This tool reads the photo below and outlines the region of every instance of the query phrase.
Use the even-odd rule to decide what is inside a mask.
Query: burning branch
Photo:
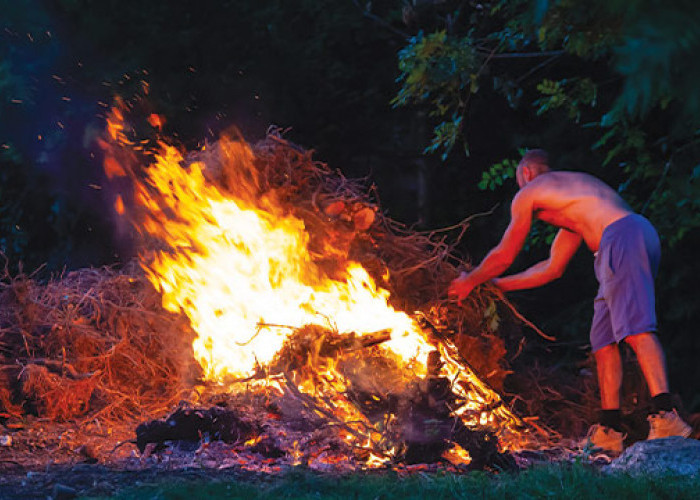
[[[267,139],[252,147],[239,138],[226,138],[188,155],[161,139],[156,151],[137,151],[123,112],[110,116],[111,136],[103,146],[116,162],[105,162],[112,173],[131,183],[129,192],[119,193],[125,215],[140,233],[140,268],[83,270],[42,285],[26,279],[0,287],[0,329],[12,324],[1,349],[51,375],[30,394],[16,387],[12,394],[0,394],[3,408],[19,400],[35,401],[39,412],[52,418],[71,418],[88,411],[105,419],[167,410],[192,389],[191,380],[209,381],[291,407],[310,417],[304,425],[318,424],[320,432],[333,432],[334,447],[341,442],[363,455],[375,455],[374,465],[389,459],[405,460],[426,444],[444,453],[461,447],[477,454],[519,445],[518,439],[528,436],[521,420],[509,411],[487,377],[505,372],[503,355],[491,355],[482,374],[474,370],[476,353],[457,349],[456,332],[487,343],[496,336],[483,325],[485,304],[494,299],[490,291],[478,291],[471,307],[461,309],[444,301],[446,286],[457,274],[456,261],[446,235],[416,233],[385,216],[362,182],[347,179],[273,131]],[[81,395],[70,404],[57,400],[46,405],[48,395]],[[296,456],[292,445],[279,440],[273,448]],[[254,428],[264,434],[273,426],[269,421]],[[419,317],[404,311],[425,311]],[[459,225],[460,237],[469,223]],[[469,461],[464,451],[457,460]],[[83,382],[83,392],[72,390]]]

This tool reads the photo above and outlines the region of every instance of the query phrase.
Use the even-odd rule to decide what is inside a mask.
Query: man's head
[[[534,149],[526,152],[519,163],[516,172],[516,179],[520,188],[524,187],[529,182],[541,174],[550,171],[548,153],[541,149]]]

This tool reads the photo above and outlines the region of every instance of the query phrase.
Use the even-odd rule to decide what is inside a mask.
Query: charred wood
[[[180,408],[166,418],[143,423],[136,428],[136,443],[139,450],[142,454],[148,444],[155,443],[157,447],[163,447],[166,441],[176,441],[199,442],[204,436],[212,440],[218,440],[230,443],[248,440],[256,435],[256,429],[250,424],[242,420],[236,412],[225,408],[215,406],[207,409]]]

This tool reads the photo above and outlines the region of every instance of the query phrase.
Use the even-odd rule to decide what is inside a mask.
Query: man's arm
[[[563,273],[571,259],[579,247],[582,241],[582,236],[562,228],[556,236],[551,246],[549,258],[534,265],[522,272],[501,278],[493,279],[494,284],[503,291],[509,291],[533,288],[543,285],[559,278]]]
[[[452,282],[449,288],[448,293],[457,297],[460,301],[471,293],[475,287],[501,274],[508,269],[521,249],[528,234],[532,223],[533,202],[530,190],[523,189],[514,198],[511,207],[511,221],[498,245],[492,249],[478,266],[469,273],[464,273]]]

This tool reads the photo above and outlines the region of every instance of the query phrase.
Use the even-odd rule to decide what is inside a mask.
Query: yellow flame
[[[453,447],[443,452],[442,457],[449,461],[453,464],[467,464],[471,463],[472,459],[468,451],[463,448],[457,444],[454,444]]]
[[[185,314],[198,335],[192,346],[208,380],[219,381],[248,377],[272,360],[290,334],[304,325],[315,324],[341,332],[354,332],[357,336],[388,329],[392,338],[379,346],[409,368],[410,375],[426,376],[428,353],[437,347],[430,344],[413,318],[404,312],[395,310],[389,303],[389,292],[378,286],[361,264],[342,258],[344,252],[323,241],[324,250],[334,257],[341,269],[326,270],[314,260],[305,222],[291,213],[274,190],[262,190],[252,149],[245,142],[220,139],[218,161],[224,165],[187,162],[179,150],[163,143],[145,170],[145,182],[135,181],[134,198],[140,209],[139,229],[155,243],[154,249],[141,257],[150,282],[160,291],[165,309]],[[465,401],[454,413],[468,426],[484,425],[506,431],[519,422],[500,402],[500,398],[467,367],[453,357],[454,349],[438,345],[444,363],[439,375],[451,379],[453,392]],[[317,366],[319,377],[300,381],[299,391],[334,397],[333,411],[340,422],[345,422],[345,440],[370,449],[383,449],[382,438],[355,405],[339,396],[347,391],[343,377],[337,374],[332,358]],[[122,115],[115,110],[108,126],[108,136],[118,144],[137,149],[126,137]],[[370,466],[381,466],[395,453],[392,448],[383,450],[384,456],[370,455]],[[470,460],[466,451],[452,450],[449,457],[457,463]],[[123,171],[117,160],[106,162],[106,169],[115,174]],[[279,380],[270,378],[259,383],[281,389]],[[218,184],[209,179],[221,175]],[[116,209],[123,213],[123,202]]]
[[[252,374],[257,364],[267,364],[279,350],[292,329],[279,326],[300,327],[306,324],[318,324],[346,332],[362,333],[391,329],[392,339],[384,346],[407,360],[416,359],[418,366],[424,366],[430,347],[412,318],[388,304],[389,292],[379,287],[363,267],[355,262],[348,262],[342,280],[328,278],[311,257],[308,247],[309,237],[302,220],[273,205],[273,199],[261,197],[258,207],[254,202],[256,193],[224,193],[205,178],[203,164],[195,163],[183,168],[183,156],[174,148],[166,145],[148,170],[148,188],[139,189],[137,199],[149,211],[143,230],[166,243],[169,248],[159,251],[145,262],[149,278],[162,295],[166,309],[184,312],[199,335],[194,344],[195,353],[210,379],[220,380],[226,376],[244,377]],[[227,146],[236,162],[252,161],[253,154],[245,143],[231,142]],[[252,173],[252,164],[231,167]]]

